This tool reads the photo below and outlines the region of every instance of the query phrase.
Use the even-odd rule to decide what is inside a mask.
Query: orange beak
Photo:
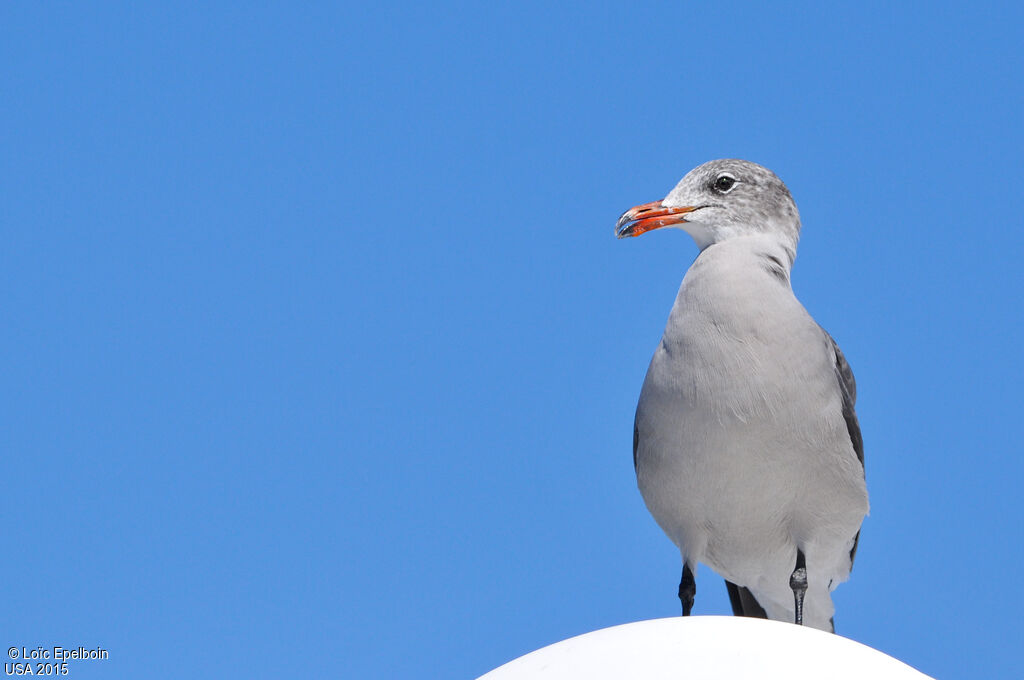
[[[697,206],[666,207],[662,205],[661,200],[634,207],[623,214],[619,219],[616,226],[616,234],[617,238],[637,236],[651,230],[686,222],[684,215],[697,209]]]

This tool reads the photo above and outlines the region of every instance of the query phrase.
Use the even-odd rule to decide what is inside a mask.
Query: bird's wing
[[[839,387],[843,398],[842,409],[842,414],[846,423],[852,446],[863,469],[864,461],[863,441],[855,410],[856,392],[856,382],[852,370],[834,338],[822,328],[822,331],[830,342],[835,355],[836,363],[836,373]]]
[[[863,441],[859,424],[855,411],[856,391],[856,382],[851,368],[835,340],[825,329],[820,328],[831,344],[835,355],[837,380],[843,398],[842,407],[842,414],[846,423],[852,446],[864,472],[864,458]],[[851,569],[857,549],[859,540],[859,530],[854,539],[850,553]]]
[[[633,444],[633,457],[634,467],[635,473],[638,469],[637,458],[637,453],[639,440],[638,421],[638,411],[635,417],[634,421]]]

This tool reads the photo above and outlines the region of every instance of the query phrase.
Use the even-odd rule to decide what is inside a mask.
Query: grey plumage
[[[640,206],[625,214],[616,229],[620,238],[671,225],[689,232],[701,250],[684,279],[644,382],[634,421],[634,465],[645,502],[659,524],[680,548],[684,564],[694,570],[700,561],[725,577],[735,612],[793,621],[795,612],[790,580],[799,553],[806,557],[807,581],[804,622],[831,631],[831,589],[849,576],[861,523],[868,509],[863,470],[863,446],[854,407],[856,387],[850,367],[832,337],[814,321],[794,296],[789,281],[800,230],[799,214],[787,188],[770,170],[746,161],[730,159],[708,162],[687,174],[663,201]]]

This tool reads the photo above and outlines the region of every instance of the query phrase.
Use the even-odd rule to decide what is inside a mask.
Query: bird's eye
[[[725,193],[732,189],[736,183],[736,180],[732,177],[728,175],[721,175],[714,181],[714,188],[721,193]]]

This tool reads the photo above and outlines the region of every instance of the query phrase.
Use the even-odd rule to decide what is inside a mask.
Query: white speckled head
[[[790,253],[790,260],[794,258],[800,230],[800,217],[796,206],[786,186],[771,170],[752,162],[736,159],[723,159],[707,162],[690,171],[662,201],[663,206],[672,208],[691,206],[697,208],[686,215],[686,221],[677,225],[690,234],[701,248],[737,236],[758,233],[778,235],[784,248]]]

